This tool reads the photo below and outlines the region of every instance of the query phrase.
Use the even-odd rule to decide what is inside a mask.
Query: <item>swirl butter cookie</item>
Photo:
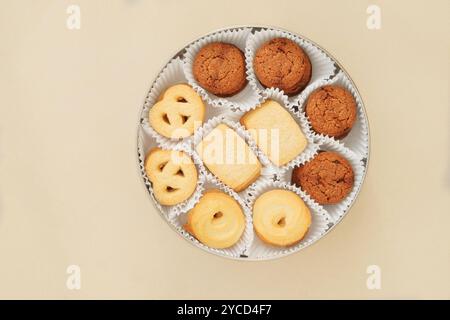
[[[152,184],[155,198],[161,205],[175,205],[184,201],[190,197],[196,189],[197,177],[197,170],[191,158],[185,153],[181,151],[165,150],[159,148],[155,148],[148,153],[145,160],[145,170],[148,177]]]
[[[192,210],[189,211],[187,224],[183,227],[201,242],[206,245],[213,248],[227,248],[232,246],[238,242],[244,231],[245,227],[245,221],[244,214],[241,207],[235,199],[219,190],[208,190],[202,197]]]
[[[168,138],[175,139],[184,138],[193,134],[195,129],[203,123],[205,112],[205,106],[199,95],[187,84],[177,84],[167,89],[160,97],[158,101],[149,111],[149,123],[158,133]]]
[[[311,215],[309,209],[298,195],[288,190],[276,189],[264,193],[257,198],[253,207],[253,221],[255,230],[258,236],[266,243],[276,246],[287,246],[292,245],[300,241],[305,235],[311,224]]]

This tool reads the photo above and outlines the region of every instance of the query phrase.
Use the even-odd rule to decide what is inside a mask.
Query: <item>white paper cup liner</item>
[[[185,145],[178,145],[171,148],[167,148],[157,144],[155,140],[148,137],[146,133],[142,128],[138,138],[138,156],[140,173],[144,181],[145,185],[151,196],[156,206],[163,214],[168,219],[169,219],[180,214],[181,213],[191,209],[201,196],[205,179],[205,170],[200,159],[199,159],[197,154],[195,153]],[[167,150],[176,150],[185,152],[189,156],[190,156],[196,166],[198,176],[196,189],[190,197],[184,201],[176,205],[172,206],[161,205],[156,199],[153,192],[152,184],[148,178],[145,169],[145,160],[146,156],[150,150],[156,147]]]
[[[243,126],[236,122],[229,120],[222,116],[217,116],[219,117],[212,118],[199,129],[194,136],[193,145],[192,149],[196,152],[196,147],[203,139],[207,135],[215,128],[222,123],[226,125],[235,131],[247,144],[251,150],[256,156],[261,163],[262,167],[261,171],[261,175],[258,179],[265,176],[272,177],[278,171],[271,163],[269,159],[258,149],[253,139],[251,139],[250,135]],[[205,174],[208,179],[214,181],[218,184],[224,187],[228,187],[217,177],[212,173],[204,166],[206,172]],[[237,193],[241,196],[245,194],[245,190],[244,190]]]
[[[354,174],[354,184],[351,191],[343,200],[336,204],[330,205],[322,205],[323,209],[328,213],[331,218],[331,221],[335,223],[339,221],[346,213],[354,201],[361,187],[365,172],[365,167],[360,156],[348,148],[347,148],[341,143],[328,137],[321,137],[317,142],[319,145],[319,151],[331,151],[339,153],[342,156],[351,164]],[[291,168],[285,172],[280,176],[280,180],[290,184],[293,168]]]
[[[286,31],[276,30],[269,28],[265,28],[250,35],[247,41],[246,50],[245,52],[248,78],[250,86],[258,92],[262,93],[266,88],[261,85],[254,72],[253,61],[255,54],[259,47],[271,39],[280,37],[287,38],[297,43],[307,54],[310,60],[312,68],[312,74],[308,86],[317,81],[330,79],[335,73],[336,65],[328,56],[328,55],[319,48],[310,42],[296,35]],[[302,92],[289,98],[290,103],[298,100]]]
[[[247,255],[248,248],[252,242],[254,234],[253,233],[252,214],[245,202],[237,193],[222,184],[218,184],[215,180],[206,179],[203,187],[205,192],[212,189],[218,189],[232,197],[238,202],[244,212],[245,220],[245,228],[241,237],[237,243],[231,247],[222,249],[211,248],[197,240],[195,237],[185,230],[183,226],[187,223],[188,216],[188,212],[172,217],[170,221],[179,233],[184,237],[193,242],[198,246],[207,251],[225,256],[237,258],[241,257],[243,255]],[[195,201],[194,206],[198,203],[201,197]]]
[[[328,214],[324,211],[322,207],[316,203],[300,189],[292,185],[286,183],[265,178],[256,182],[249,188],[245,200],[252,211],[255,200],[264,193],[276,189],[288,190],[297,194],[305,203],[309,209],[312,217],[312,222],[310,228],[302,240],[298,243],[294,245],[286,247],[278,247],[270,245],[261,240],[255,233],[252,243],[248,251],[248,257],[252,259],[268,259],[296,252],[320,239],[333,225]]]
[[[186,50],[184,57],[184,69],[185,75],[189,83],[202,97],[207,103],[215,107],[219,107],[236,108],[245,110],[259,103],[260,99],[258,92],[253,90],[251,86],[247,83],[246,87],[238,93],[229,97],[219,97],[209,92],[200,85],[196,80],[193,74],[193,64],[196,56],[200,49],[207,44],[214,42],[221,42],[233,44],[245,54],[245,45],[251,30],[250,28],[238,28],[236,29],[216,32],[200,39],[191,44]]]
[[[362,157],[368,157],[369,149],[369,135],[367,119],[361,98],[355,87],[349,77],[341,70],[333,79],[326,81],[320,81],[315,83],[306,89],[298,103],[301,111],[304,112],[308,98],[312,92],[321,87],[327,85],[338,85],[348,90],[353,96],[356,102],[357,108],[357,116],[354,125],[348,135],[341,139],[330,138],[338,141],[344,144],[344,146],[350,149]],[[324,135],[316,133],[311,129],[312,133],[315,137],[316,142],[325,136]],[[306,120],[307,118],[305,114]]]
[[[170,87],[177,84],[188,84],[188,81],[184,74],[183,67],[183,63],[179,58],[175,58],[168,63],[159,74],[148,94],[145,101],[141,116],[141,125],[143,129],[149,136],[153,138],[162,146],[169,148],[173,148],[181,144],[185,144],[192,140],[193,135],[190,136],[183,139],[172,139],[162,136],[151,127],[149,123],[149,111],[154,105],[162,94]],[[216,108],[210,107],[204,100],[205,106],[205,121],[219,114],[229,112],[229,110],[221,107]]]

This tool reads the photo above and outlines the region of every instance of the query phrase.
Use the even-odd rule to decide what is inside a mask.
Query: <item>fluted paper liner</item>
[[[362,184],[365,172],[365,167],[360,156],[355,153],[341,143],[329,137],[321,137],[318,142],[319,146],[319,151],[331,151],[336,152],[348,160],[352,167],[354,174],[354,184],[350,193],[342,200],[339,203],[331,205],[322,205],[323,209],[328,213],[334,223],[338,222],[345,214],[355,199],[358,192]],[[283,174],[280,180],[290,184],[293,169],[290,169]]]
[[[351,130],[347,136],[341,139],[335,139],[342,143],[347,147],[364,158],[368,156],[369,150],[369,142],[368,125],[362,100],[354,85],[346,73],[341,70],[333,79],[325,81],[318,81],[307,88],[302,94],[298,103],[301,112],[305,111],[307,100],[311,93],[322,86],[329,85],[338,85],[348,90],[353,96],[356,102],[357,110],[357,116],[354,124]],[[316,141],[320,140],[324,135],[316,133],[312,130],[311,131],[315,137]]]
[[[208,35],[191,44],[186,50],[184,61],[184,71],[190,85],[200,94],[207,103],[213,106],[222,106],[230,108],[240,108],[244,110],[249,108],[254,105],[259,103],[260,99],[260,94],[256,91],[252,90],[252,87],[248,84],[238,93],[229,97],[219,97],[206,90],[197,82],[193,73],[193,66],[195,58],[200,49],[206,45],[213,42],[221,42],[233,44],[245,54],[245,47],[247,39],[250,34],[251,30],[250,28],[237,28],[237,29],[221,31]]]
[[[308,86],[317,81],[330,79],[335,73],[336,65],[321,49],[307,40],[303,39],[296,35],[286,31],[277,30],[269,28],[265,28],[256,32],[248,37],[245,55],[246,55],[246,62],[249,84],[258,92],[262,93],[266,88],[261,85],[254,72],[253,64],[253,60],[259,47],[271,39],[281,37],[290,39],[299,45],[305,52],[308,56],[310,60],[312,68],[312,74]],[[301,94],[301,92],[288,98],[290,102],[296,102]]]
[[[252,214],[245,202],[238,194],[228,187],[218,183],[213,179],[206,178],[204,185],[204,192],[213,189],[218,189],[232,197],[238,202],[244,212],[245,220],[245,228],[241,237],[237,243],[231,247],[223,249],[211,248],[197,240],[195,237],[185,230],[183,226],[186,224],[188,216],[188,211],[172,218],[170,221],[181,235],[207,251],[225,256],[237,258],[241,257],[241,255],[246,255],[249,247],[253,239],[253,235]],[[192,207],[200,201],[201,197],[197,199]]]
[[[198,158],[197,154],[184,145],[175,146],[171,148],[167,148],[157,144],[155,140],[150,139],[142,129],[138,141],[138,151],[139,167],[141,175],[148,190],[157,207],[164,215],[168,219],[192,208],[202,194],[205,177],[205,170],[203,167],[202,163]],[[150,150],[156,147],[167,150],[172,150],[183,151],[189,156],[190,156],[196,166],[198,176],[196,189],[190,197],[184,201],[178,204],[173,206],[161,205],[154,196],[152,185],[145,171],[145,160],[146,156]]]
[[[279,247],[270,245],[261,240],[255,233],[252,243],[248,251],[248,257],[252,259],[263,259],[272,258],[285,255],[296,252],[320,239],[331,227],[333,225],[330,220],[328,214],[316,203],[300,189],[286,183],[269,179],[261,179],[253,184],[249,189],[246,197],[246,201],[250,209],[253,209],[253,206],[258,197],[271,190],[279,189],[288,190],[294,192],[303,200],[310,211],[312,219],[311,226],[301,241],[291,246],[283,247]]]

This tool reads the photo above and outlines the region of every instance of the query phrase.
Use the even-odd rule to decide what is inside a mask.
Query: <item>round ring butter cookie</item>
[[[300,197],[292,191],[280,189],[276,189],[264,193],[257,198],[253,206],[253,221],[255,230],[258,236],[266,243],[276,246],[288,246],[296,243],[303,239],[311,224],[311,214],[309,209]]]
[[[206,192],[195,206],[188,214],[188,221],[184,228],[201,242],[209,247],[221,249],[230,247],[237,243],[244,232],[245,226],[245,217],[242,209],[237,201],[227,194],[219,190],[213,189]]]

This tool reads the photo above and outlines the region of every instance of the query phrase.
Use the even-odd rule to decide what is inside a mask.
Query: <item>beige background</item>
[[[449,215],[450,210],[449,119],[449,1],[256,1],[94,0],[0,1],[0,298],[366,298],[450,298]],[[300,253],[274,261],[253,263],[228,260],[205,253],[178,237],[158,215],[140,179],[137,168],[136,141],[138,114],[151,82],[169,57],[193,39],[218,28],[241,24],[263,24],[279,26],[307,36],[328,50],[343,64],[358,86],[365,101],[371,127],[371,157],[368,175],[360,195],[350,213],[328,236]],[[82,273],[82,288],[78,292],[66,289],[66,267],[71,264],[80,265]],[[377,31],[366,29],[366,7],[372,3],[381,5],[382,29]],[[366,289],[366,266],[378,264],[382,270],[382,290]],[[66,27],[66,8],[73,2],[81,7],[81,30],[70,31]]]

